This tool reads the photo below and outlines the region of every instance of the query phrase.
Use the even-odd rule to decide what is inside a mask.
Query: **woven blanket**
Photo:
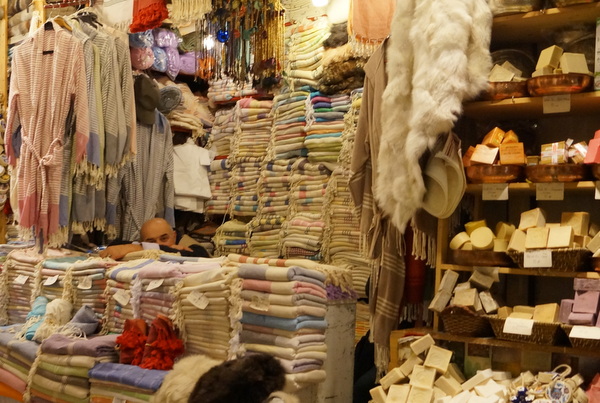
[[[258,300],[267,302],[271,304],[288,306],[307,305],[316,307],[325,308],[327,300],[324,298],[310,294],[298,294],[282,295],[256,291],[248,290],[242,290],[240,294],[241,298],[248,301]]]
[[[316,317],[306,316],[301,316],[291,319],[274,317],[247,312],[243,312],[241,322],[244,324],[249,324],[291,331],[305,328],[316,329],[327,329],[327,323],[325,319]]]
[[[99,363],[88,372],[91,379],[98,379],[104,381],[119,383],[144,389],[154,390],[158,390],[162,383],[164,377],[169,371],[143,369],[137,366],[114,363]]]
[[[41,347],[41,351],[48,354],[67,355],[80,355],[94,357],[110,356],[115,354],[115,342],[117,335],[96,336],[85,339],[73,339],[61,334],[54,334],[42,342]]]
[[[241,278],[275,281],[302,281],[312,283],[324,287],[324,281],[326,280],[326,276],[322,273],[315,270],[306,269],[299,266],[285,267],[267,267],[263,265],[244,263],[239,266],[238,275]]]
[[[247,300],[242,302],[242,308],[244,312],[248,312],[281,318],[294,318],[305,315],[307,316],[320,317],[324,318],[326,314],[326,308],[304,305],[289,306],[270,304],[267,299],[265,304],[260,300],[255,300],[249,301]]]

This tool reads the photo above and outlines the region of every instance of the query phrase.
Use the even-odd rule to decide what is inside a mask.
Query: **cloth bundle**
[[[259,202],[258,213],[258,217],[279,217],[284,218],[288,216],[290,200],[289,194],[290,192],[294,159],[287,160],[277,159],[264,164],[260,172],[260,179],[258,185]]]
[[[144,403],[149,401],[151,396],[160,388],[162,382],[168,371],[160,370],[144,369],[137,366],[115,363],[99,363],[89,371],[91,389],[90,387],[91,402],[98,403],[110,403],[118,401],[123,401],[139,403]]]
[[[186,143],[174,146],[174,178],[175,200],[175,208],[184,211],[191,211],[199,213],[203,213],[205,200],[211,198],[210,186],[208,175],[208,169],[214,157],[213,153],[204,148],[197,146],[192,138],[188,138]]]
[[[307,155],[307,151],[304,147],[304,138],[306,134],[304,130],[306,122],[305,114],[306,106],[306,101],[310,94],[310,88],[306,85],[294,91],[288,92],[275,96],[273,101],[274,117],[273,132],[267,155],[269,160],[288,159]]]
[[[22,395],[26,389],[29,370],[35,360],[39,345],[38,343],[27,340],[19,340],[14,336],[21,331],[23,324],[5,326],[0,328],[0,382],[10,386],[14,391]]]
[[[215,81],[211,81],[207,96],[209,100],[209,104],[212,108],[220,104],[225,104],[237,102],[240,98],[257,94],[256,90],[252,88],[252,83],[246,83],[239,85],[235,83],[233,79],[227,78],[226,78]]]
[[[324,49],[322,43],[330,34],[327,18],[323,17],[313,21],[308,21],[304,23],[296,25],[292,25],[287,28],[286,37],[288,39],[286,44],[288,51],[285,68],[285,75],[290,88],[297,88],[306,85],[317,88],[319,79],[323,73],[321,62]]]
[[[267,216],[255,217],[249,224],[249,229],[251,233],[248,245],[249,252],[251,256],[266,258],[264,257],[276,258],[280,256],[281,242],[281,231],[284,221],[283,217],[276,215],[265,215]]]
[[[247,244],[248,226],[243,222],[236,219],[225,222],[223,225],[219,226],[213,239],[215,246],[215,256],[225,256],[230,253],[236,253],[245,254],[247,250]]]
[[[224,267],[188,276],[183,279],[183,286],[178,291],[175,308],[174,323],[178,328],[185,343],[186,354],[205,354],[211,357],[223,360],[235,357],[239,347],[239,339],[241,311],[241,301],[239,295],[241,288],[240,282],[237,278],[237,269],[233,267]]]
[[[290,195],[290,216],[302,212],[321,214],[323,213],[325,200],[325,191],[331,172],[325,164],[310,164],[306,158],[295,161],[292,170],[292,183]]]
[[[324,222],[320,214],[302,212],[292,216],[285,226],[283,230],[284,237],[282,242],[284,258],[305,258],[315,260],[321,260],[321,245],[324,229]]]
[[[230,168],[231,164],[228,158],[218,159],[211,162],[208,175],[211,192],[211,198],[205,202],[205,212],[208,214],[226,214],[229,209],[231,201],[231,182],[230,184],[231,173]]]
[[[236,120],[235,108],[231,107],[232,108],[224,108],[220,109],[215,113],[215,117],[209,138],[208,144],[208,148],[215,150],[217,157],[229,156],[231,152],[231,148],[232,138],[234,135],[236,127]]]
[[[327,347],[325,343],[327,293],[325,287],[326,275],[316,270],[307,269],[299,266],[283,267],[244,263],[238,268],[238,274],[242,281],[242,331],[240,335],[240,341],[247,352],[257,352],[268,353],[278,358],[287,373],[292,379],[301,373],[310,373],[321,382],[326,372],[321,368],[327,356]]]

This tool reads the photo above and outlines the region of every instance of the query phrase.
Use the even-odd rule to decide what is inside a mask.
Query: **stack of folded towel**
[[[168,371],[163,370],[145,369],[132,365],[113,363],[99,363],[89,371],[90,382],[91,386],[90,390],[91,402],[97,403],[132,402],[139,403],[148,402],[152,396],[160,387]]]
[[[230,181],[231,177],[231,163],[229,158],[218,158],[211,162],[208,175],[211,191],[211,198],[205,202],[205,212],[210,215],[223,215],[228,212],[231,201],[231,185]]]

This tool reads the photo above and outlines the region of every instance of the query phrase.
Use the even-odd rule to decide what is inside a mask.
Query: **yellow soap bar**
[[[510,130],[505,133],[505,134],[502,141],[502,144],[511,143],[518,143],[519,141],[518,135],[512,130]]]
[[[515,230],[511,237],[511,238],[508,245],[508,251],[511,251],[524,252],[525,250],[526,233],[524,231],[520,230]]]
[[[470,236],[473,231],[474,230],[478,228],[485,227],[487,227],[487,223],[485,219],[483,220],[471,221],[466,223],[465,226],[465,232]]]
[[[550,303],[537,305],[536,304],[533,315],[533,320],[536,321],[553,323],[558,322],[558,317],[560,309],[559,305],[556,303]]]
[[[527,229],[525,244],[525,249],[543,249],[547,247],[548,239],[550,228],[542,227],[536,227]]]
[[[590,216],[589,212],[563,212],[561,215],[561,226],[571,226],[573,229],[575,235],[587,235],[589,231]]]
[[[498,127],[495,127],[489,132],[485,135],[483,140],[482,140],[481,144],[490,147],[499,147],[505,135],[504,131]],[[506,81],[511,81],[509,80],[503,80]]]
[[[520,220],[519,224],[518,229],[523,230],[534,227],[544,227],[546,222],[545,213],[541,208],[534,208],[534,209],[522,212],[520,216]]]
[[[502,319],[506,319],[512,312],[512,308],[507,306],[503,306],[503,307],[498,308],[498,317]]]
[[[560,226],[558,227],[549,228],[549,232],[547,244],[547,248],[571,248],[574,241],[574,232],[572,226]]]
[[[386,403],[406,403],[411,389],[411,386],[408,384],[404,384],[400,385],[391,385],[387,396]]]
[[[489,250],[493,249],[495,236],[491,229],[487,227],[479,227],[472,231],[470,235],[470,240],[474,250]]]
[[[465,243],[470,241],[470,238],[467,232],[463,231],[454,236],[450,242],[449,247],[453,250],[457,250],[461,248]]]
[[[540,53],[540,55],[536,64],[536,70],[542,69],[544,67],[549,66],[555,68],[559,67],[560,59],[563,53],[563,49],[558,46],[554,45],[544,49]]]
[[[381,386],[377,386],[369,391],[374,403],[385,403],[386,399],[386,394],[384,390]]]
[[[496,238],[502,239],[509,240],[516,229],[514,224],[500,221],[496,225]]]
[[[426,367],[435,369],[438,373],[443,374],[447,371],[453,352],[437,346],[432,345],[429,350],[426,358],[423,365]]]
[[[526,163],[526,161],[523,143],[519,142],[514,143],[502,143],[499,148],[500,162],[501,165],[521,165]]]

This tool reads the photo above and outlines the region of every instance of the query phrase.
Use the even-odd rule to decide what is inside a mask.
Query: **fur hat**
[[[283,389],[285,382],[285,371],[276,358],[266,354],[252,354],[233,360],[225,362],[212,368],[202,376],[196,384],[188,401],[190,403],[263,403],[271,393]]]

